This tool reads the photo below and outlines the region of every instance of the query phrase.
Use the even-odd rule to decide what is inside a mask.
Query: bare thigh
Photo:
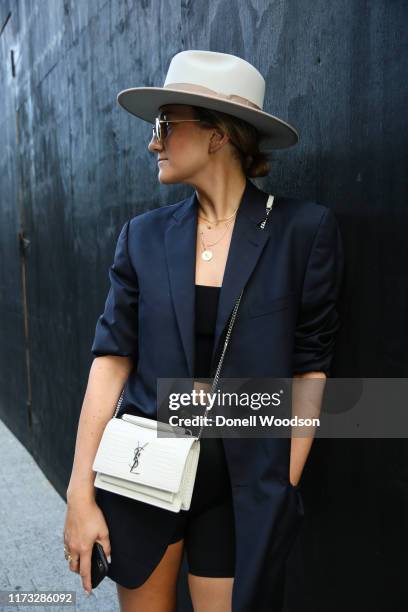
[[[221,578],[205,577],[193,575],[189,573],[188,578],[190,593],[193,605],[194,612],[231,612],[232,606],[232,592],[234,577]]]
[[[116,584],[121,612],[150,612],[153,610],[156,612],[174,612],[176,604],[176,589],[178,573],[181,565],[183,553],[184,539],[169,545],[160,562],[146,581],[139,587],[135,589],[129,589]]]

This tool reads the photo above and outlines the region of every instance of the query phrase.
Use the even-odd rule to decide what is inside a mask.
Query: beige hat
[[[260,148],[265,151],[293,146],[298,142],[299,136],[296,129],[284,121],[262,110],[265,91],[265,80],[257,69],[245,60],[234,55],[216,52],[199,50],[188,50],[176,54],[171,60],[163,87],[136,87],[121,91],[117,97],[119,104],[130,113],[148,122],[153,123],[162,105],[169,104],[186,104],[224,112],[246,121],[257,129],[262,137]]]

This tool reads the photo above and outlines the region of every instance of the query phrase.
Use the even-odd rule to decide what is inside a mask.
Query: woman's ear
[[[230,140],[227,134],[219,130],[214,130],[211,136],[209,143],[209,148],[208,153],[214,153],[227,144]]]

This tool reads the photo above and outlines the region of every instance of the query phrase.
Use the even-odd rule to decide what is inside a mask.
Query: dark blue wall
[[[0,415],[26,446],[63,496],[71,469],[77,423],[92,356],[90,351],[96,320],[103,307],[115,242],[124,220],[145,210],[176,201],[191,192],[186,187],[158,185],[155,159],[146,150],[152,127],[125,113],[116,103],[117,91],[135,85],[162,85],[171,57],[180,50],[195,48],[234,53],[251,61],[264,75],[268,84],[264,108],[296,125],[301,141],[295,148],[275,153],[272,174],[258,184],[274,193],[314,199],[333,208],[340,223],[346,250],[346,279],[341,305],[342,323],[334,365],[333,376],[407,377],[408,298],[407,279],[407,162],[406,95],[408,3],[404,0],[342,1],[224,1],[2,0],[0,7],[0,184]],[[379,611],[399,610],[407,599],[405,574],[408,495],[407,452],[404,440],[321,440],[316,440],[302,480],[307,513],[304,529],[289,563],[287,610],[340,611],[345,609]]]

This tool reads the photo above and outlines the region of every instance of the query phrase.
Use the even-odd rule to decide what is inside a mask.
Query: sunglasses
[[[198,119],[191,119],[169,120],[163,120],[156,116],[153,130],[153,134],[160,143],[165,139],[167,135],[168,125],[173,123],[192,122],[198,122],[202,120]]]

